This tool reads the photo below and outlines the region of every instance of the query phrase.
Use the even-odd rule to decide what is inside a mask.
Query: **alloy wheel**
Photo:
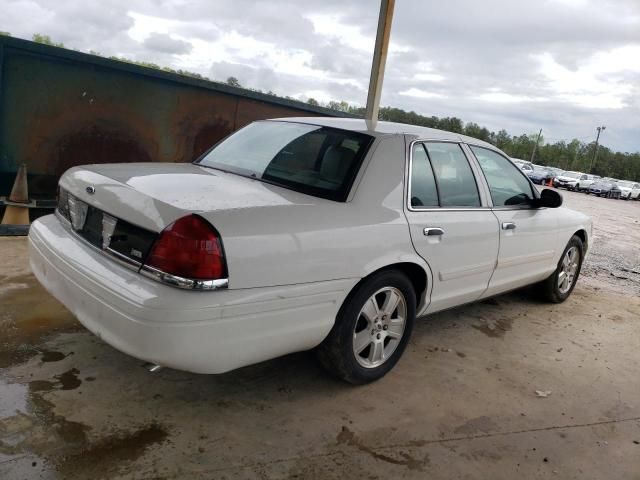
[[[562,260],[561,267],[558,277],[558,286],[559,292],[563,295],[567,293],[571,288],[576,278],[576,274],[578,269],[580,256],[577,246],[573,246],[567,250]]]
[[[357,318],[353,334],[353,352],[359,365],[366,368],[377,368],[390,358],[398,346],[404,334],[407,318],[407,303],[401,291],[393,287],[384,287],[376,292],[366,301]]]

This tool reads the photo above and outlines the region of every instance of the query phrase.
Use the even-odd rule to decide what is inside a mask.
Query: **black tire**
[[[405,274],[396,270],[386,270],[373,275],[357,286],[349,295],[342,306],[336,318],[335,324],[329,334],[316,350],[317,356],[324,368],[337,377],[352,384],[364,384],[380,379],[393,368],[401,356],[409,340],[415,319],[416,309],[416,294],[412,284]],[[360,313],[366,303],[377,292],[385,288],[391,288],[399,291],[404,299],[406,310],[406,318],[403,331],[393,351],[380,366],[365,367],[360,364],[354,351],[354,341],[356,330],[364,320],[367,325],[367,319]],[[388,344],[384,336],[382,349],[386,349]],[[372,348],[373,343],[364,349]],[[399,315],[399,308],[394,315]],[[370,327],[366,326],[367,335]]]
[[[538,293],[542,299],[552,303],[562,303],[570,296],[577,282],[581,269],[582,264],[584,257],[584,246],[582,241],[578,236],[574,235],[568,243],[561,256],[556,269],[547,279],[538,284]],[[576,271],[571,284],[568,290],[563,292],[559,286],[559,277],[563,270],[563,262],[567,253],[572,247],[576,247],[579,255]]]

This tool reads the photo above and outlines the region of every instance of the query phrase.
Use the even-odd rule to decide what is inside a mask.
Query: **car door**
[[[492,211],[500,224],[500,244],[497,264],[490,281],[488,288],[483,297],[490,296],[544,279],[553,272],[556,267],[555,263],[558,233],[557,215],[553,209],[532,207],[532,201],[537,195],[531,182],[501,154],[488,148],[470,145],[471,150],[476,158],[488,185],[492,201]]]
[[[410,228],[411,239],[418,254],[424,258],[431,268],[433,280],[430,303],[425,312],[433,312],[478,299],[486,289],[497,260],[499,235],[497,220],[490,210],[485,190],[479,189],[476,176],[481,175],[476,165],[472,166],[460,144],[453,142],[429,142],[416,142],[411,145],[408,171],[406,213]]]

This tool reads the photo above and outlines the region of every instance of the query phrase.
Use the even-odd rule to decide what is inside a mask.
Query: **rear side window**
[[[410,199],[412,207],[439,207],[438,193],[432,168],[423,144],[414,144],[413,157],[411,183],[411,197]]]
[[[460,146],[454,143],[448,143],[429,142],[427,143],[414,145],[411,179],[411,195],[410,199],[412,207],[477,207],[481,205],[477,186],[473,173],[466,157]]]
[[[249,125],[222,141],[200,159],[197,163],[204,166],[216,168],[271,183],[307,194],[338,201],[345,200],[364,157],[373,139],[371,136],[356,132],[300,123],[273,121],[260,121]]]
[[[482,169],[488,184],[494,206],[498,207],[503,206],[529,205],[533,198],[533,194],[532,185],[522,172],[510,161],[501,155],[488,149],[474,146],[470,146]]]

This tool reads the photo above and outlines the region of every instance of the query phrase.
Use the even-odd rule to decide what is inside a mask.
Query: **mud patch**
[[[337,437],[338,444],[345,444],[354,447],[378,460],[396,465],[406,466],[409,470],[418,470],[423,471],[430,462],[428,453],[421,459],[417,459],[405,452],[398,452],[399,458],[381,453],[375,449],[366,445],[357,437],[355,433],[344,425]]]
[[[82,381],[78,377],[79,372],[75,367],[61,374],[54,377],[58,380],[61,390],[72,390],[77,388],[81,385]]]
[[[481,433],[490,433],[497,426],[495,422],[490,418],[486,416],[481,416],[469,420],[455,429],[453,433],[458,434],[465,435]]]
[[[115,470],[124,462],[131,462],[137,459],[151,446],[165,441],[168,435],[167,431],[159,425],[152,424],[141,428],[131,433],[114,435],[103,438],[92,444],[88,444],[81,449],[71,454],[66,455],[55,461],[56,469],[66,477],[73,476],[90,478],[103,477],[106,472]]]
[[[507,332],[511,330],[513,323],[513,319],[507,318],[500,318],[502,319],[488,320],[482,319],[482,323],[478,324],[472,324],[471,326],[475,329],[480,331],[486,335],[493,338],[503,338]]]

